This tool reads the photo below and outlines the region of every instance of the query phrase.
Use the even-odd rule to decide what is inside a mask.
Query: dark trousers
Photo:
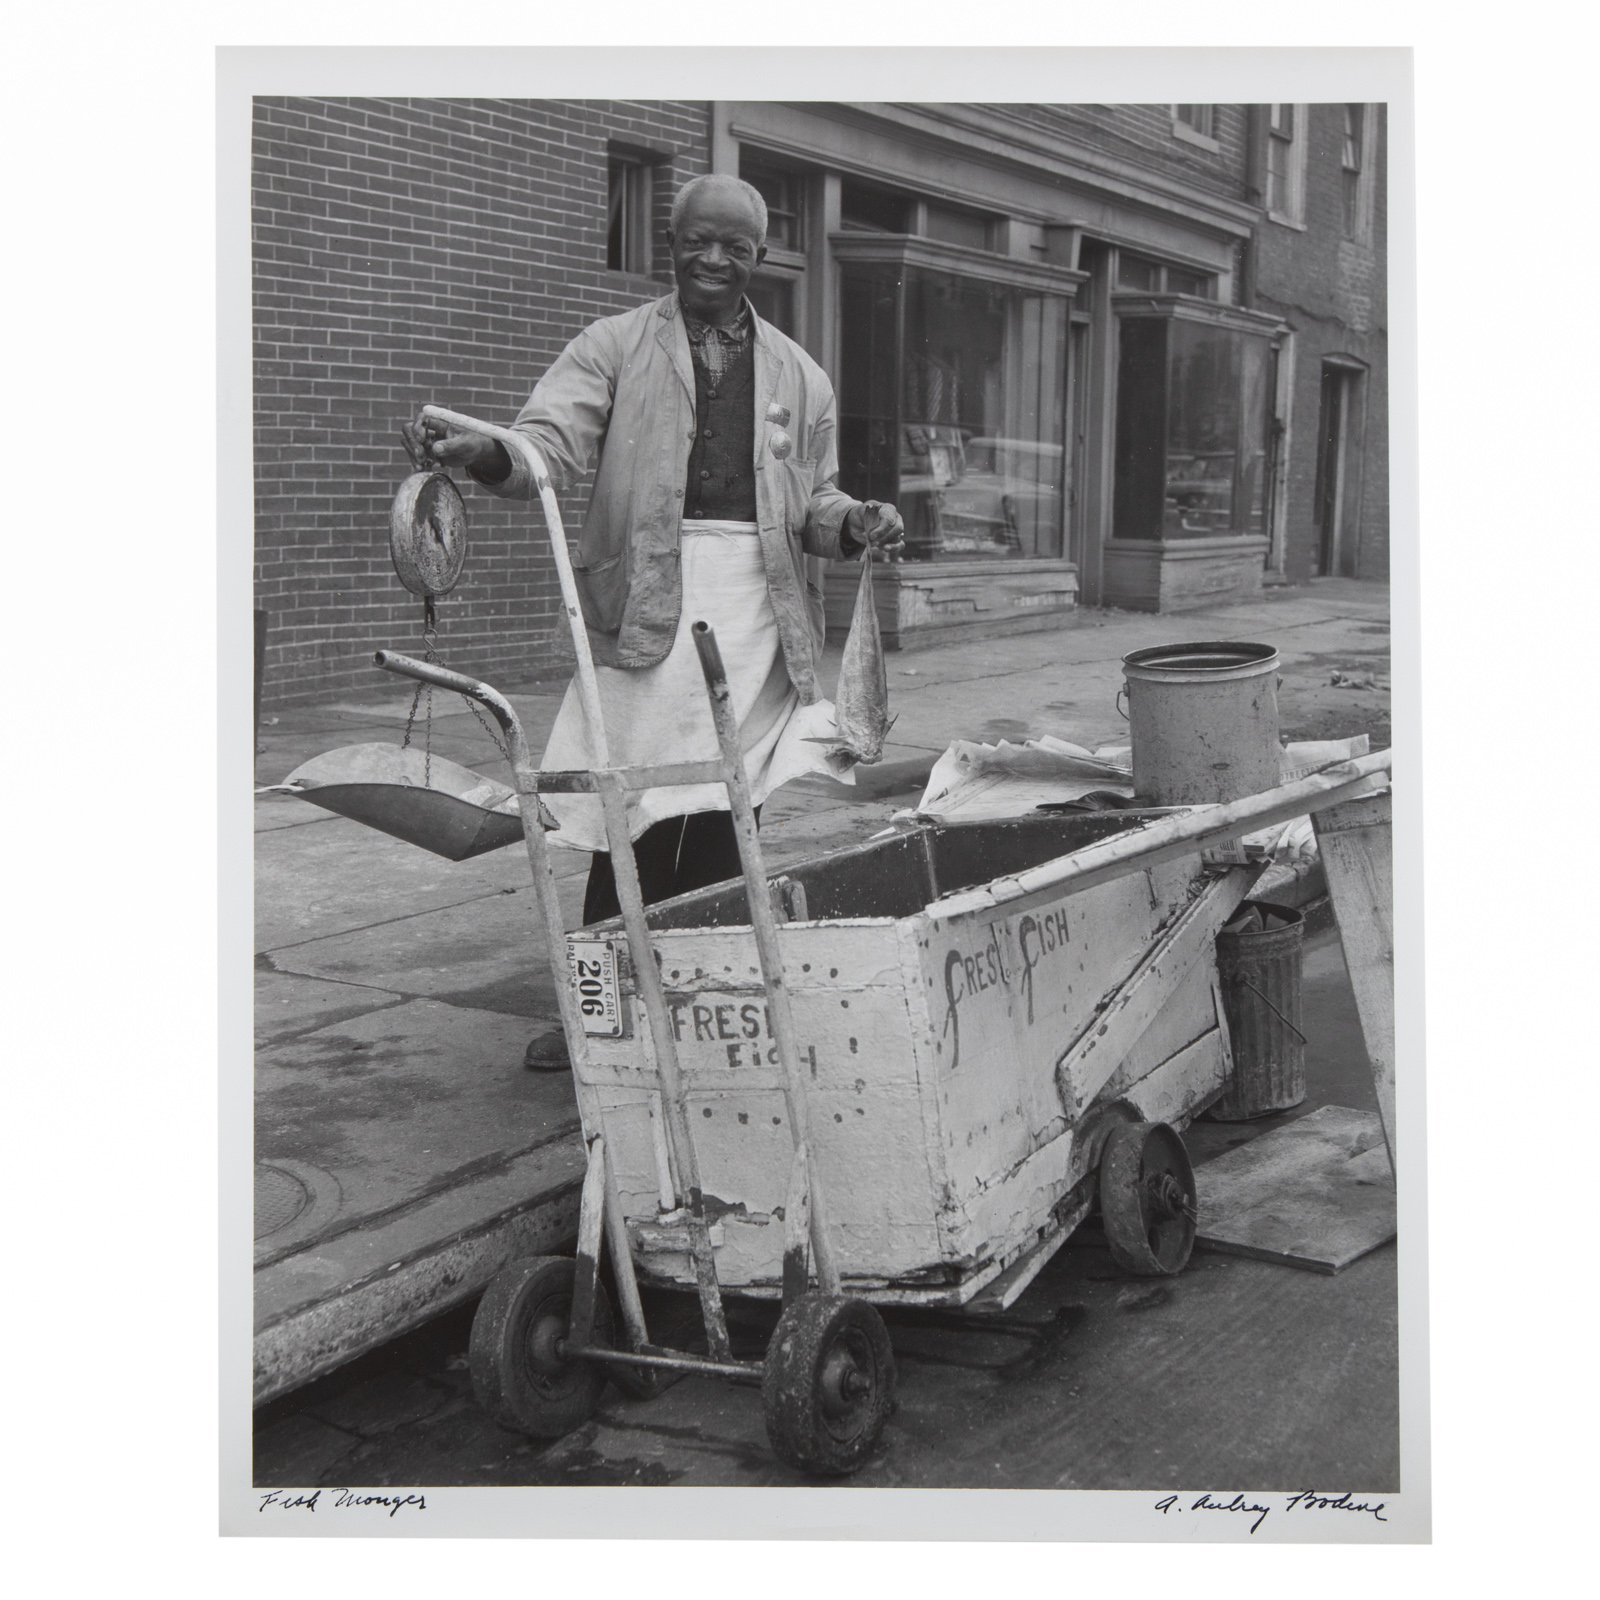
[[[732,815],[724,811],[712,811],[665,819],[651,827],[632,844],[644,902],[648,905],[742,875]],[[585,926],[621,914],[611,856],[598,851],[593,857],[587,883],[583,914]],[[760,806],[753,810],[759,823]]]

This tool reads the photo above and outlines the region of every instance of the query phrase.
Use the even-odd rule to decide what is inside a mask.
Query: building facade
[[[1388,577],[1387,197],[1385,108],[1380,105],[1284,104],[1251,108],[1252,197],[1263,210],[1253,241],[1248,288],[1253,305],[1277,318],[1285,331],[1279,339],[1274,543],[1268,573],[1296,584],[1317,576]]]
[[[736,171],[760,188],[769,205],[769,254],[750,291],[759,312],[801,342],[832,376],[839,397],[841,485],[860,497],[895,501],[907,518],[907,560],[883,570],[877,598],[889,648],[1063,625],[1080,603],[1169,611],[1323,572],[1381,577],[1387,556],[1381,108],[1373,107],[936,105],[283,99],[256,103],[255,222],[258,603],[270,612],[266,700],[283,704],[370,682],[370,649],[414,637],[418,608],[388,570],[386,506],[405,467],[396,424],[429,399],[494,419],[510,416],[560,347],[587,322],[663,293],[672,283],[664,236],[670,194],[696,171]],[[454,664],[506,681],[561,667],[554,574],[529,513],[471,489],[468,574],[441,607],[441,645]],[[853,585],[829,590],[830,628],[848,617]],[[581,517],[581,487],[563,511]]]
[[[399,585],[388,552],[389,503],[409,468],[397,427],[430,401],[489,419],[510,420],[549,363],[588,322],[659,296],[672,279],[664,241],[672,191],[708,166],[710,122],[707,103],[285,99],[255,101],[253,149],[254,443],[257,605],[268,613],[262,704],[270,707],[374,688],[373,649],[418,646],[422,603]],[[505,683],[560,669],[570,659],[553,565],[530,507],[507,505],[463,482],[470,520],[467,565],[457,589],[439,602],[440,649],[450,664]],[[653,177],[647,213],[614,217],[608,203],[622,162],[647,163]],[[563,500],[563,516],[579,525],[583,489]]]

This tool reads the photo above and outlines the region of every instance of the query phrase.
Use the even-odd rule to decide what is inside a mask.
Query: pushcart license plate
[[[619,1000],[615,940],[568,940],[569,966],[585,1034],[619,1038],[622,1032],[621,1011]]]

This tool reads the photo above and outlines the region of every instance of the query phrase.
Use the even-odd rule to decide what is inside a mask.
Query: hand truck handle
[[[575,676],[597,767],[611,766],[601,703],[589,638],[571,565],[559,506],[543,457],[531,441],[518,432],[431,404],[421,408],[422,417],[495,439],[523,461],[535,488],[546,523],[565,611],[574,646],[576,669]]]
[[[724,698],[728,692],[726,674],[715,633],[706,623],[698,621],[691,625],[691,636],[698,653],[709,692],[717,699]]]
[[[770,1023],[783,1072],[792,1133],[796,1149],[809,1148],[808,1086],[799,1066],[799,1051],[777,930],[740,745],[739,730],[719,646],[711,628],[704,620],[691,623],[691,631],[706,682],[712,715],[725,766],[725,783],[746,886],[748,909],[771,1019]],[[811,1244],[819,1286],[825,1294],[840,1294],[840,1276],[830,1236],[827,1207],[815,1162],[804,1162],[808,1181]]]
[[[473,433],[496,440],[513,453],[521,455],[528,467],[536,489],[548,486],[548,472],[541,455],[528,439],[513,430],[442,407],[426,404],[421,407],[420,416],[462,431]]]
[[[374,655],[375,664],[384,670],[458,693],[485,706],[497,720],[506,736],[513,768],[524,768],[530,765],[528,749],[517,714],[507,701],[495,690],[487,684],[434,664],[422,662],[398,652],[379,650]]]

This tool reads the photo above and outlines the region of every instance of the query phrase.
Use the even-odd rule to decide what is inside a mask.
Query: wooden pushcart
[[[1179,1272],[1193,1247],[1195,1186],[1179,1130],[1225,1087],[1232,1064],[1216,977],[1213,937],[1251,888],[1258,866],[1206,864],[1206,848],[1363,791],[1387,756],[1349,763],[1249,800],[1198,811],[1089,813],[953,826],[923,825],[767,874],[716,640],[703,623],[693,626],[721,751],[715,759],[636,769],[610,767],[593,670],[556,502],[539,455],[520,435],[431,407],[423,414],[491,435],[522,454],[540,493],[577,656],[577,683],[601,765],[591,772],[539,772],[511,706],[488,685],[385,651],[379,666],[463,693],[490,709],[507,735],[546,945],[569,979],[556,985],[588,1152],[576,1257],[512,1261],[488,1286],[474,1322],[470,1360],[478,1398],[501,1422],[539,1437],[559,1437],[590,1415],[608,1378],[645,1397],[672,1373],[702,1372],[760,1384],[772,1448],[802,1472],[851,1473],[875,1450],[892,1405],[895,1361],[877,1304],[957,1305],[975,1314],[1009,1305],[1097,1203],[1116,1259],[1136,1274]],[[628,843],[627,795],[649,787],[723,783],[739,843],[743,878],[646,909]],[[621,918],[568,932],[564,926],[536,796],[556,792],[598,795],[615,870]],[[706,1350],[672,1350],[650,1341],[639,1283],[692,1287],[699,1296]],[[724,1291],[783,1301],[764,1360],[737,1359],[727,1334]],[[621,1329],[599,1275],[603,1248],[612,1262]]]

